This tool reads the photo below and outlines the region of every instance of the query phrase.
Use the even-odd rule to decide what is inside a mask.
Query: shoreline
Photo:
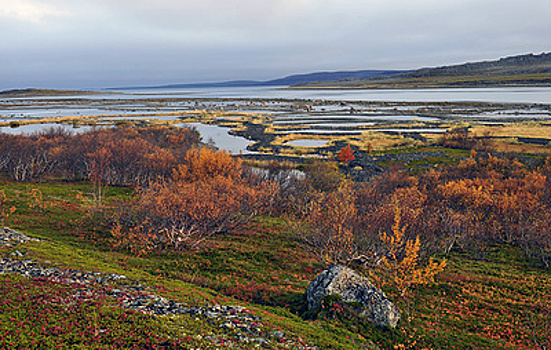
[[[427,90],[450,89],[486,89],[509,88],[551,88],[551,83],[546,83],[544,84],[496,84],[488,85],[484,84],[478,85],[468,85],[470,84],[462,85],[453,84],[431,85],[416,85],[412,86],[396,85],[384,85],[354,86],[291,86],[279,88],[281,90]]]

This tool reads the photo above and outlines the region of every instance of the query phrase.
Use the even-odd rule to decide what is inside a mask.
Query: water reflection
[[[125,90],[122,95],[114,95],[107,98],[168,98],[172,97],[231,98],[267,98],[329,100],[364,101],[426,102],[488,102],[511,103],[551,103],[551,88],[546,87],[498,88],[457,88],[435,89],[391,89],[363,90],[359,89],[347,90],[287,90],[280,87],[245,87],[237,88],[228,88],[174,89]],[[106,95],[100,95],[101,98],[106,98]]]
[[[183,123],[181,124],[176,124],[177,127],[194,127],[199,132],[202,137],[203,142],[209,142],[211,139],[213,144],[219,148],[227,151],[233,154],[252,154],[255,152],[248,151],[247,148],[252,142],[242,137],[234,136],[227,133],[230,129],[214,125],[210,125],[198,123]]]
[[[286,143],[286,145],[296,146],[309,147],[320,147],[326,145],[328,142],[328,140],[322,140],[302,139],[298,139]]]
[[[27,135],[44,131],[54,128],[55,129],[61,129],[64,131],[75,133],[84,133],[98,128],[107,127],[106,125],[100,126],[77,126],[66,124],[46,123],[41,124],[33,124],[23,125],[16,127],[6,126],[4,127],[0,127],[0,132],[15,135],[20,135],[24,134]]]

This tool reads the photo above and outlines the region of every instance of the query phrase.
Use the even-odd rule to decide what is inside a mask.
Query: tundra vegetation
[[[548,349],[551,342],[551,272],[551,160],[542,155],[499,154],[481,139],[456,132],[423,146],[459,154],[452,162],[411,172],[394,165],[366,182],[354,182],[342,172],[359,152],[343,146],[335,159],[311,160],[299,166],[304,176],[296,176],[285,163],[270,162],[261,172],[237,158],[205,146],[195,130],[155,126],[143,127],[121,126],[74,135],[55,129],[27,136],[0,134],[0,206],[3,224],[45,240],[1,249],[2,258],[30,259],[57,267],[120,273],[137,282],[156,287],[158,295],[190,305],[241,304],[264,318],[261,334],[280,331],[297,344],[310,344],[322,349]],[[188,316],[152,316],[120,308],[115,299],[98,294],[97,299],[75,300],[73,287],[42,279],[27,279],[14,275],[0,275],[0,347],[13,349],[56,348],[141,348],[145,349],[224,348],[210,340],[227,331],[214,322]],[[344,263],[369,276],[407,314],[396,329],[379,329],[357,318],[352,309],[335,298],[327,298],[320,310],[308,311],[304,294],[309,281],[331,263]],[[286,343],[271,342],[266,347],[285,348]],[[232,343],[237,347],[250,348],[251,344]]]

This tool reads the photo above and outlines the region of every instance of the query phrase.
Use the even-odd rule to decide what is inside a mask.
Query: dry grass
[[[312,140],[322,140],[333,141],[346,140],[349,138],[346,136],[322,135],[320,134],[308,134],[292,133],[290,134],[280,135],[276,137],[276,138],[272,143],[272,145],[282,145],[288,142],[291,142],[297,140],[301,140],[305,139]]]
[[[502,126],[491,126],[476,124],[472,124],[472,132],[477,135],[483,135],[486,133],[499,137],[520,137],[543,138],[551,138],[551,125],[540,122],[523,122],[519,123],[509,123]]]
[[[351,140],[351,144],[359,147],[363,150],[367,150],[370,146],[372,151],[380,151],[387,150],[394,147],[413,146],[422,144],[422,142],[406,137],[403,135],[390,135],[373,130],[364,132],[363,132],[361,136],[361,140]]]
[[[123,119],[141,117],[151,117],[152,121],[155,117],[170,116],[178,116],[182,117],[187,116],[187,119],[175,119],[173,123],[190,122],[199,120],[193,115],[202,114],[202,111],[181,111],[179,112],[158,113],[152,114],[125,114],[111,115],[103,114],[105,115],[82,116],[73,116],[51,117],[32,119],[25,119],[17,120],[16,122],[19,126],[35,124],[55,123],[60,124],[94,125],[101,121],[109,122],[110,121],[115,121]],[[0,126],[10,126],[11,122],[2,122]],[[164,122],[173,122],[171,121],[161,121]]]
[[[517,143],[512,138],[510,143],[503,141],[494,141],[493,145],[496,152],[511,153],[536,154],[542,154],[551,155],[551,149],[549,146],[545,146],[532,144],[527,144]]]
[[[518,141],[518,137],[532,138],[551,139],[551,125],[543,122],[521,122],[519,123],[509,123],[502,126],[489,126],[477,124],[472,125],[472,133],[477,136],[481,136],[488,135],[495,138],[491,142],[494,149],[499,152],[532,153],[551,154],[551,147],[548,145],[526,144]]]

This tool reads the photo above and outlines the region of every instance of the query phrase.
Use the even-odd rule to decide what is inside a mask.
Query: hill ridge
[[[407,72],[386,76],[381,76],[364,79],[357,79],[353,81],[330,81],[318,83],[297,84],[292,87],[301,88],[424,88],[455,87],[532,86],[551,86],[551,53],[542,53],[538,55],[532,53],[505,57],[495,60],[490,60],[435,67],[427,67]]]
[[[182,88],[197,88],[220,87],[237,87],[270,86],[279,86],[301,84],[313,82],[318,82],[351,79],[363,79],[372,78],[378,76],[383,76],[404,73],[409,71],[403,70],[344,70],[340,71],[323,71],[308,73],[294,74],[279,78],[264,81],[254,80],[235,80],[219,82],[171,84],[155,86],[130,87],[118,88],[111,88],[107,90],[128,89],[159,89]]]

